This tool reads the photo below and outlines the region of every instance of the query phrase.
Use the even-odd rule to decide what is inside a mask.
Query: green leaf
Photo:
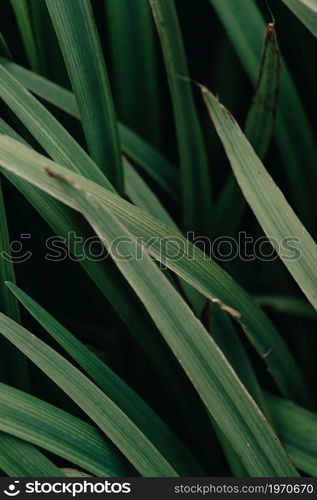
[[[119,117],[124,123],[154,144],[158,143],[160,135],[161,112],[158,64],[158,60],[154,34],[154,25],[148,0],[135,0],[131,2],[124,0],[104,0],[106,15],[106,29],[109,40],[109,49],[111,60],[111,75],[114,82],[114,93]],[[143,120],[139,119],[141,114]]]
[[[244,128],[246,136],[252,145],[258,156],[263,160],[266,154],[274,128],[276,110],[280,79],[280,54],[277,42],[276,31],[274,25],[269,24],[266,32],[260,66],[256,91],[253,102],[248,114]],[[226,230],[226,235],[234,234],[238,228],[246,208],[246,203],[238,184],[233,174],[230,174],[228,179],[220,195],[217,205],[217,222],[218,234],[222,230]]]
[[[316,183],[316,170],[315,166],[317,154],[316,141],[299,95],[285,62],[282,61],[282,68],[279,104],[276,119],[276,139],[292,196],[297,210],[305,222],[314,228],[315,224],[313,213],[315,195],[313,187]],[[258,63],[262,48],[262,39],[265,28],[265,24],[259,9],[254,0],[225,0],[210,0],[225,29],[227,34],[251,81],[256,85]],[[302,144],[306,145],[303,149]]]
[[[265,414],[267,418],[270,418],[268,407],[258,383],[256,376],[246,353],[229,316],[223,311],[216,306],[210,304],[209,310],[210,314],[209,320],[210,324],[210,333],[236,372],[242,382]],[[227,460],[235,477],[247,477],[247,472],[243,466],[240,459],[230,445],[227,439],[215,424],[215,430]]]
[[[254,296],[254,300],[262,307],[269,307],[279,312],[284,313],[290,315],[298,316],[315,320],[317,319],[317,313],[310,304],[305,301],[292,296],[271,294],[269,295],[258,295]]]
[[[260,158],[264,158],[267,151],[274,128],[274,122],[278,96],[280,79],[280,68],[281,64],[280,57],[280,53],[277,40],[276,30],[274,24],[269,24],[266,33],[260,67],[256,91],[253,102],[248,114],[245,126],[245,134]]]
[[[211,218],[212,212],[212,198],[208,166],[204,143],[188,77],[189,76],[185,52],[176,10],[173,2],[169,0],[150,0],[157,28],[160,38],[173,105],[181,170],[182,197],[183,207],[184,227],[185,231],[194,231],[198,235],[203,234],[207,235],[211,234],[212,224]]]
[[[156,196],[128,161],[124,160],[124,166],[126,186],[126,193],[132,202],[137,206],[143,209],[167,225],[175,228],[177,227],[174,221],[167,211],[160,202]]]
[[[174,165],[172,164],[154,148],[150,145],[134,132],[119,122],[118,124],[120,137],[124,154],[138,165],[172,200],[178,202],[180,197],[178,182],[178,174]],[[78,109],[74,95],[69,91],[35,73],[28,70],[4,58],[0,57],[0,62],[11,75],[22,85],[38,96],[76,118],[80,117]]]
[[[10,239],[5,206],[3,195],[3,191],[1,179],[0,180],[0,285],[1,307],[8,316],[20,323],[20,313],[17,300],[9,293],[4,284],[6,280],[15,282],[15,275],[13,263],[10,250]]]
[[[8,282],[7,286],[24,306],[46,330],[66,351],[88,375],[107,395],[142,431],[156,447],[176,468],[180,475],[200,475],[202,471],[187,450],[176,436],[151,408],[118,376],[102,361],[70,332],[25,293],[14,284]]]
[[[63,477],[65,474],[40,452],[33,446],[26,442],[0,431],[0,467],[8,476],[15,477]]]
[[[146,142],[143,139],[128,128],[119,123],[119,129],[123,152],[127,157],[135,162],[156,184],[159,188],[171,198],[174,202],[179,203],[180,198],[179,185],[179,178],[178,173],[174,165],[171,163],[155,149]],[[56,100],[54,104],[58,105]]]
[[[123,476],[131,473],[131,468],[112,444],[105,437],[102,433],[91,425],[56,407],[33,396],[13,388],[4,384],[0,384],[0,430],[22,439],[48,451],[98,476],[105,477]]]
[[[79,172],[109,189],[113,189],[111,184],[93,161],[72,137],[53,116],[46,109],[42,104],[38,101],[9,74],[3,66],[0,66],[0,96],[25,125],[36,139],[51,156],[69,168]]]
[[[118,190],[123,193],[123,176],[120,150],[116,120],[108,78],[91,6],[90,0],[78,0],[74,2],[70,0],[45,0],[56,31],[79,108],[82,123],[91,157]]]
[[[210,316],[210,332],[215,341],[229,361],[243,383],[257,403],[268,416],[269,414],[266,403],[264,399],[263,394],[251,364],[245,351],[240,341],[236,331],[229,316],[223,311],[216,306],[212,305]]]
[[[282,0],[287,6],[299,19],[310,31],[317,38],[317,5],[316,0]]]
[[[5,315],[0,314],[0,332],[15,345],[49,377],[82,409],[113,442],[143,476],[178,476],[173,468],[133,422],[94,384],[75,367],[55,351]]]
[[[9,60],[10,60],[13,58],[9,47],[2,33],[0,31],[0,50],[1,56],[3,56]]]
[[[283,393],[299,401],[309,401],[306,385],[294,360],[275,328],[263,312],[234,280],[213,261],[176,231],[111,192],[64,168],[7,137],[1,136],[0,141],[0,164],[7,169],[67,204],[74,206],[72,201],[48,173],[48,171],[69,179],[96,198],[101,205],[111,211],[143,245],[148,253],[164,264],[212,301],[217,303],[239,321],[251,342],[267,364],[275,380]],[[181,258],[174,258],[181,254]],[[289,373],[293,375],[290,380]]]
[[[15,275],[14,268],[11,256],[11,244],[7,220],[5,202],[4,203],[2,183],[0,177],[0,296],[1,310],[17,322],[21,322],[19,307],[16,298],[9,293],[4,284],[6,280],[15,282]],[[17,387],[27,390],[29,385],[27,362],[26,358],[7,342],[2,340],[1,343],[1,379],[8,381]]]
[[[90,475],[76,469],[70,468],[62,468],[61,470],[63,471],[67,478],[68,477],[94,477]]]
[[[267,399],[272,412],[274,423],[277,429],[279,435],[289,454],[297,467],[306,474],[317,477],[317,414],[308,411],[290,401],[286,401],[268,394]]]
[[[163,206],[152,191],[128,162],[124,160],[124,165],[127,194],[132,202],[136,205],[174,229],[178,230],[178,229],[175,223]],[[184,293],[192,307],[198,318],[201,314],[205,303],[205,298],[185,281],[179,278],[180,284],[184,292]]]
[[[23,42],[26,53],[30,66],[33,71],[37,72],[39,68],[38,55],[33,33],[27,0],[10,0],[16,19]]]
[[[300,287],[314,307],[317,308],[317,247],[314,241],[306,230],[265,168],[242,132],[239,126],[232,116],[207,89],[203,87],[202,94],[211,118],[224,147],[234,173],[246,199],[257,218],[261,226],[281,259]],[[288,241],[299,244],[296,248],[299,254],[292,255],[292,250],[284,243]]]

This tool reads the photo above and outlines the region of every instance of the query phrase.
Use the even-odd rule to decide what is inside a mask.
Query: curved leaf
[[[316,0],[282,0],[287,6],[300,20],[311,32],[317,38],[317,5]]]
[[[98,476],[109,477],[123,476],[131,473],[130,467],[116,449],[105,437],[102,433],[91,425],[56,407],[33,396],[9,386],[0,383],[0,430],[40,447]]]
[[[302,290],[315,308],[317,308],[317,248],[316,244],[287,202],[284,196],[268,173],[233,117],[206,88],[202,88],[202,93],[211,118],[224,147],[234,173],[245,197],[264,231],[282,260]],[[294,243],[292,248],[288,247],[287,241]],[[294,254],[294,246],[298,252]]]
[[[38,450],[30,444],[22,440],[0,431],[0,467],[8,476],[15,477],[63,477],[65,474],[58,468]]]

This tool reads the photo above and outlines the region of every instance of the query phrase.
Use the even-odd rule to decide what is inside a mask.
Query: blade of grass
[[[76,469],[70,468],[62,468],[63,471],[67,478],[68,477],[92,477],[92,476],[85,473]]]
[[[138,173],[126,159],[123,160],[125,174],[126,188],[126,194],[135,205],[138,206],[151,214],[158,219],[164,222],[167,226],[176,227],[175,222],[153,192]]]
[[[103,392],[75,367],[55,351],[18,324],[4,315],[0,313],[0,328],[3,335],[15,345],[50,378],[78,405],[115,444],[118,448],[142,475],[155,477],[178,476],[173,468],[139,429]]]
[[[102,433],[91,425],[56,407],[31,395],[25,393],[4,384],[0,384],[0,430],[31,443],[84,469],[95,475],[103,477],[111,477],[124,476],[131,473],[131,468],[112,444]]]
[[[295,297],[285,295],[255,295],[254,300],[262,307],[269,307],[279,312],[284,313],[290,315],[298,316],[315,320],[317,319],[317,312],[312,308],[310,304],[303,300],[299,299]]]
[[[3,135],[0,139],[0,163],[4,168],[42,189],[70,206],[74,206],[72,201],[65,192],[48,174],[48,170],[69,179],[79,185],[121,221],[149,254],[164,264],[212,301],[217,303],[239,321],[250,341],[267,364],[272,375],[283,393],[299,401],[305,401],[308,405],[310,398],[301,374],[291,354],[271,322],[263,312],[237,283],[212,260],[207,258],[199,248],[192,244],[179,233],[113,193],[66,169],[28,148]],[[181,258],[175,259],[175,255],[179,255],[181,249]],[[289,372],[293,375],[290,381]]]
[[[122,241],[119,256],[111,243],[121,236],[128,238],[129,234],[109,212],[83,191],[66,179],[51,173],[49,174],[67,191],[107,247],[118,267],[135,290],[155,321],[161,333],[188,375],[203,401],[242,458],[250,473],[255,475],[278,474],[284,471],[291,475],[296,474],[279,444],[267,421],[244,388],[217,346],[174,288],[146,253],[141,260],[137,258],[138,250],[128,242]],[[128,260],[122,259],[122,255],[134,257]]]
[[[317,4],[315,0],[282,0],[287,6],[299,19],[310,31],[317,38]]]
[[[11,244],[6,213],[6,209],[3,194],[2,183],[0,177],[0,296],[1,310],[10,317],[18,322],[21,322],[19,307],[17,300],[9,293],[4,284],[6,280],[15,282],[15,274],[11,254]],[[26,358],[6,341],[1,340],[1,370],[2,380],[8,381],[15,386],[25,390],[29,389],[29,382],[27,362]]]
[[[46,6],[45,0],[28,0],[33,29],[34,36],[38,54],[41,75],[50,78],[54,81],[58,81],[60,85],[64,85],[68,88],[70,84],[63,58],[55,32],[48,10]]]
[[[276,30],[274,24],[269,24],[267,28],[265,37],[264,44],[255,96],[247,117],[245,125],[245,134],[260,158],[264,158],[267,151],[274,128],[275,113],[277,105],[280,82],[280,68],[281,64],[279,47],[278,46]]]
[[[26,53],[30,66],[33,71],[38,72],[39,68],[38,57],[37,50],[34,38],[28,5],[26,0],[10,0],[12,8],[14,12],[19,29]]]
[[[8,287],[22,304],[45,329],[65,350],[114,403],[118,405],[121,409],[142,431],[156,447],[174,466],[179,474],[184,476],[203,473],[200,468],[184,446],[176,436],[151,408],[118,376],[101,360],[62,325],[24,292],[12,283],[7,283]]]
[[[85,134],[89,151],[92,158],[119,192],[123,192],[123,175],[120,148],[115,114],[107,72],[90,2],[89,0],[45,0],[56,32],[78,105],[80,111],[81,121]]]
[[[158,145],[160,134],[160,119],[161,113],[159,79],[154,32],[154,25],[148,0],[135,0],[131,2],[124,0],[105,0],[104,2],[107,19],[106,27],[109,40],[112,73],[114,82],[114,90],[119,117],[124,123],[154,144]],[[139,120],[141,114],[143,119]]]
[[[239,377],[250,393],[255,400],[267,415],[269,415],[268,409],[261,389],[249,359],[240,341],[236,331],[229,316],[223,311],[213,305],[210,314],[210,332],[212,336],[239,376]]]
[[[8,45],[2,33],[0,31],[0,50],[1,56],[3,56],[9,60],[12,60],[13,58],[12,54]]]
[[[312,188],[316,183],[316,170],[315,165],[317,154],[316,142],[304,108],[301,100],[285,62],[282,62],[281,87],[280,91],[279,106],[277,113],[275,135],[293,199],[298,212],[308,226],[314,228],[315,224],[312,207],[314,207],[315,194]],[[248,76],[254,84],[256,83],[258,63],[262,48],[262,37],[265,30],[265,24],[261,14],[254,0],[225,0],[210,0],[226,31]],[[300,184],[301,189],[297,189]]]
[[[317,417],[316,413],[312,413],[290,401],[286,401],[269,394],[267,394],[267,399],[273,415],[274,423],[281,438],[286,448],[292,459],[298,468],[305,473],[317,477]]]
[[[9,74],[3,66],[0,66],[0,96],[28,129],[34,137],[51,156],[59,161],[64,165],[83,174],[87,177],[94,180],[108,189],[114,189],[108,180],[94,162],[71,136],[44,106],[38,101],[23,87],[19,83],[14,77]]]
[[[156,184],[161,190],[169,196],[172,201],[179,203],[180,199],[179,184],[179,178],[178,173],[174,165],[172,164],[156,150],[130,129],[119,123],[119,129],[123,153],[140,167]]]
[[[274,128],[275,116],[280,80],[280,54],[274,25],[269,24],[266,31],[260,66],[256,91],[252,104],[247,117],[244,129],[246,136],[252,145],[259,157],[263,160],[266,154]],[[234,234],[238,228],[246,208],[246,203],[238,184],[233,174],[230,174],[228,179],[220,195],[217,205],[217,230],[219,234],[224,227],[227,234],[228,235]],[[231,206],[235,207],[234,212]]]
[[[317,246],[294,212],[277,186],[263,165],[237,123],[232,116],[207,89],[203,87],[202,94],[211,118],[224,147],[234,173],[246,199],[258,220],[263,230],[271,241],[276,251],[295,280],[314,307],[317,308]],[[290,257],[283,245],[283,239],[290,238],[300,244],[300,258]]]
[[[255,374],[248,357],[240,341],[229,317],[226,313],[217,307],[210,305],[212,308],[210,311],[210,333],[234,369],[245,386],[267,417],[270,419],[268,408],[261,389],[260,388]],[[226,438],[216,425],[215,430],[228,462],[235,477],[247,477],[247,472],[243,466],[240,459],[235,452]]]
[[[58,468],[38,450],[33,446],[26,442],[0,431],[0,467],[9,477],[61,477],[65,476],[62,470]]]
[[[166,225],[178,230],[177,226],[166,210],[146,184],[138,174],[128,162],[124,159],[124,165],[126,184],[126,188],[127,194],[132,202],[136,205],[149,213],[166,224]],[[191,306],[198,317],[200,317],[202,311],[205,303],[205,298],[185,281],[179,278],[180,284]]]
[[[184,224],[184,231],[194,231],[199,235],[210,235],[212,227],[212,198],[208,165],[204,143],[196,110],[191,87],[188,80],[188,70],[185,52],[180,28],[174,3],[169,0],[150,0],[161,43],[173,105],[181,170],[182,199]]]
[[[174,165],[172,164],[154,148],[133,131],[119,122],[118,124],[123,153],[137,164],[157,185],[161,189],[174,201],[178,203],[180,197],[178,183],[178,174]],[[79,119],[80,117],[78,109],[74,95],[69,91],[35,73],[4,58],[0,57],[0,62],[5,68],[10,73],[25,87],[38,96],[74,117]]]

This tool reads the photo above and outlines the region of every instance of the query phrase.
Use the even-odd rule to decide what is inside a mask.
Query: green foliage
[[[302,474],[317,476],[316,442],[317,416],[315,411],[317,288],[315,207],[316,153],[312,121],[314,71],[312,50],[316,28],[316,5],[312,0],[284,0],[275,6],[279,23],[266,25],[257,0],[211,0],[202,4],[169,0],[42,0],[5,0],[2,19],[10,18],[8,26],[0,20],[0,97],[3,103],[0,130],[0,468],[4,475],[15,477],[73,476],[238,476],[295,477]],[[21,241],[23,233],[30,233],[31,258],[17,262],[13,240]],[[253,253],[246,259],[239,242],[242,232],[253,238]],[[272,261],[256,254],[256,244],[269,238]],[[222,240],[237,245],[238,253],[230,259],[220,253]],[[48,256],[48,244],[54,236],[54,252],[62,262]],[[304,65],[296,73],[294,62],[303,56]],[[95,258],[93,244],[102,250],[102,258]],[[289,239],[297,245],[287,247],[282,246]]]

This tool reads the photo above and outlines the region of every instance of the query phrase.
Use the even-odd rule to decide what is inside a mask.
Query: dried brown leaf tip
[[[216,303],[221,309],[225,311],[233,317],[237,319],[239,319],[241,318],[241,314],[240,312],[225,304],[219,299],[215,298],[214,298],[210,300],[212,301],[210,302]]]

